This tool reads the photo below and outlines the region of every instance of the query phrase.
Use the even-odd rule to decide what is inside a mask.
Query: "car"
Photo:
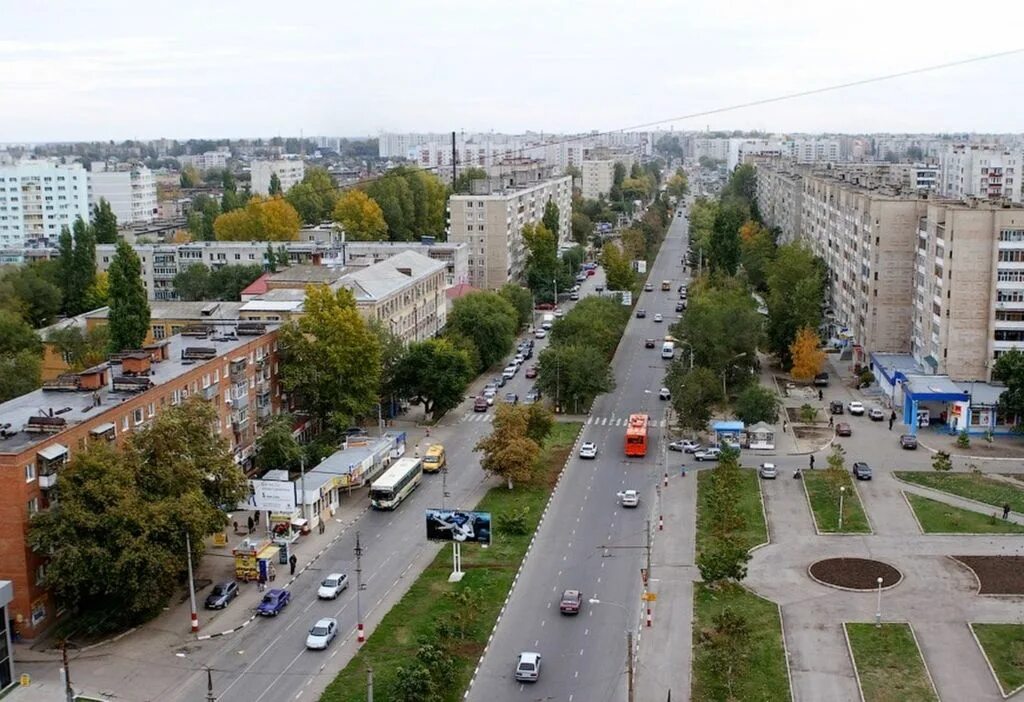
[[[872,471],[869,465],[864,462],[855,462],[852,468],[852,472],[854,477],[859,480],[871,480],[872,476]]]
[[[863,403],[859,401],[850,401],[847,406],[848,411],[851,415],[860,416],[864,415],[865,409]]]
[[[655,339],[645,339],[645,343],[644,341],[645,348],[655,348],[656,344]]]
[[[686,303],[682,301],[680,301],[676,303],[675,308],[675,312],[681,312],[686,310]]]
[[[319,599],[334,599],[348,587],[348,579],[346,574],[340,573],[331,573],[323,579],[318,589],[317,595]]]
[[[641,319],[646,318],[646,310],[644,309],[637,309],[635,314],[636,318]]]
[[[539,311],[550,311],[555,308],[555,304],[546,302],[544,303],[540,303],[535,305],[535,309]]]
[[[652,284],[648,282],[648,283],[645,284],[644,289],[645,292],[652,292],[654,289],[653,284]]]
[[[547,334],[546,330],[542,328],[537,328],[534,333],[534,337],[537,339],[542,339],[546,338]]]
[[[276,588],[266,591],[256,610],[258,615],[263,616],[276,616],[289,604],[291,597],[291,593],[287,590]]]
[[[525,362],[526,358],[525,354],[519,353],[513,358],[513,363],[518,366],[520,366]]]
[[[628,508],[636,508],[639,504],[639,493],[635,490],[630,489],[617,493],[617,495],[623,507]]]
[[[579,590],[566,589],[562,594],[559,605],[560,613],[564,614],[573,615],[578,614],[581,608],[582,596]]]
[[[883,421],[885,418],[885,414],[881,408],[876,407],[872,407],[868,413],[869,418],[873,421]]]
[[[580,290],[580,286],[579,284],[575,284],[570,290],[570,292],[577,292]]]
[[[583,273],[581,273],[577,275],[575,279],[577,283],[582,283],[587,279],[587,275]]]
[[[474,412],[487,412],[488,408],[493,402],[493,395],[491,400],[488,400],[486,396],[481,395],[474,398],[473,408]]]
[[[538,369],[535,364],[527,369],[524,376],[528,379],[536,378],[538,374]]]
[[[213,589],[206,599],[204,605],[206,609],[224,609],[239,593],[239,588],[236,582],[232,581],[224,581],[215,585]]]
[[[592,268],[591,268],[586,271],[586,273],[587,277],[591,277],[595,275],[596,275],[596,269]]]
[[[829,373],[825,372],[817,374],[814,378],[813,382],[814,386],[821,387],[828,387],[830,379]]]
[[[598,293],[602,293],[604,290],[604,286],[599,284],[595,286],[595,291]]]
[[[507,383],[507,379],[500,375],[493,378],[492,379],[489,384],[493,384],[497,388],[501,388]]]
[[[564,313],[562,309],[558,308],[554,311],[554,315],[556,319],[560,319],[564,317]]]
[[[504,400],[506,403],[514,405],[518,404],[519,397],[517,393],[513,392],[509,392],[505,394]]]
[[[569,298],[572,301],[577,301],[581,298],[578,292],[575,291],[570,293]]]
[[[659,399],[665,401],[671,400],[671,394],[670,390],[666,387],[662,387],[659,392]]]
[[[507,380],[511,380],[515,376],[518,371],[518,367],[514,365],[510,365],[503,368],[502,376]]]
[[[332,618],[320,618],[309,631],[306,642],[306,648],[314,650],[325,650],[337,635],[338,627],[337,619]]]
[[[915,435],[905,434],[900,436],[899,442],[902,449],[909,450],[916,450],[918,446],[917,438]]]
[[[834,400],[830,402],[829,407],[830,413],[834,415],[842,415],[844,412],[844,407],[842,402]]]
[[[656,323],[660,323],[664,320],[662,314],[658,313],[654,315],[653,321]]]
[[[852,429],[849,424],[844,422],[840,422],[835,425],[835,432],[837,436],[847,437],[852,435]]]
[[[598,451],[596,443],[592,442],[585,442],[580,445],[579,454],[579,458],[591,459],[596,458]]]
[[[361,427],[355,426],[347,428],[344,432],[346,436],[351,437],[368,436],[368,433],[366,429]]]
[[[680,440],[672,441],[668,443],[668,450],[689,453],[694,453],[702,448],[702,445],[696,441],[688,439],[684,439]]]
[[[709,447],[711,448],[702,449],[694,452],[694,458],[698,461],[716,461],[720,459],[721,455],[721,449],[716,447]]]
[[[539,678],[541,667],[541,654],[534,652],[521,652],[517,658],[514,677],[516,681],[525,682],[536,682]]]
[[[763,479],[775,479],[777,476],[777,469],[774,463],[766,463],[768,462],[760,464],[758,471],[759,477]]]
[[[524,404],[532,404],[540,401],[541,397],[541,391],[534,389],[528,392],[524,398]]]

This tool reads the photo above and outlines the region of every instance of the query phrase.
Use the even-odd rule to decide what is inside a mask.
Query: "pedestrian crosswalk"
[[[589,416],[584,424],[591,426],[622,427],[628,425],[628,416],[624,417],[605,416],[601,417]],[[460,423],[474,422],[479,423],[489,423],[493,421],[493,412],[488,412],[484,413],[478,412],[471,412],[462,416]],[[651,419],[649,422],[649,427],[654,428],[664,428],[666,424],[665,420]]]

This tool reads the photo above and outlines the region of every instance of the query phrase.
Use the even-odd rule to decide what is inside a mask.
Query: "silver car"
[[[775,479],[777,476],[777,469],[774,463],[761,463],[758,470],[759,477],[763,479]]]

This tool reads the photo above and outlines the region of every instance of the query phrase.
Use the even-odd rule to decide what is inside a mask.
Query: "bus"
[[[446,463],[446,454],[443,444],[433,444],[428,448],[423,457],[423,469],[425,473],[436,473],[445,467]]]
[[[423,468],[421,459],[404,457],[398,460],[382,475],[372,482],[369,493],[372,508],[382,510],[393,510],[418,486],[422,478]]]
[[[648,415],[644,414],[631,414],[626,428],[625,445],[625,452],[626,456],[644,457],[647,451]]]

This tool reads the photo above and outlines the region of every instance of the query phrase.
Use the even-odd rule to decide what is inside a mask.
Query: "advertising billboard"
[[[294,512],[296,508],[296,499],[294,483],[289,481],[265,480],[251,479],[249,481],[250,494],[246,503],[239,507],[245,509],[289,513]]]
[[[435,541],[454,541],[464,543],[477,543],[489,545],[491,540],[491,514],[487,512],[482,512],[440,509],[426,509],[426,523],[427,539]]]

